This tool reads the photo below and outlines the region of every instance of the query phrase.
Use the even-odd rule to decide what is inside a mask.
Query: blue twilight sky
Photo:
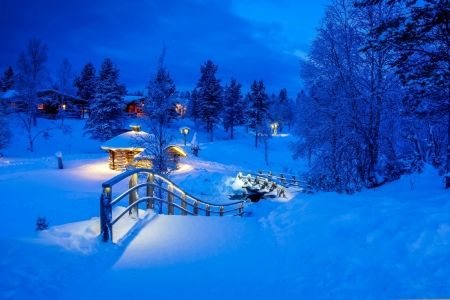
[[[200,66],[209,59],[219,66],[217,77],[222,79],[223,86],[233,75],[242,85],[246,93],[254,79],[264,79],[267,93],[278,93],[281,88],[286,87],[292,99],[301,88],[298,59],[308,51],[310,41],[315,37],[315,30],[324,14],[324,8],[331,0],[148,0],[125,1],[127,0],[0,0],[0,77],[10,64],[15,71],[18,54],[25,48],[30,38],[38,38],[48,46],[48,67],[53,78],[63,58],[68,58],[78,75],[86,62],[92,62],[98,71],[104,58],[110,57],[121,71],[121,82],[125,83],[129,92],[144,91],[147,81],[155,69],[157,58],[164,42],[169,48],[166,58],[166,63],[177,85],[178,90],[193,90],[200,76]]]

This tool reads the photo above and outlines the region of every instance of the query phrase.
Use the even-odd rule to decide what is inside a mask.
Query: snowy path
[[[213,217],[187,217],[158,215],[145,226],[127,239],[123,244],[124,252],[115,264],[99,278],[86,287],[81,297],[95,298],[108,295],[113,288],[117,298],[148,295],[153,298],[168,299],[182,298],[195,299],[205,299],[260,298],[286,286],[282,273],[282,268],[279,264],[280,254],[270,230],[264,229],[262,225],[253,218]]]

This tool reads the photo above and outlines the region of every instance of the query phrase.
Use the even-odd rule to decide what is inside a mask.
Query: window
[[[41,103],[39,104],[38,105],[38,110],[43,110],[45,107],[45,105]]]

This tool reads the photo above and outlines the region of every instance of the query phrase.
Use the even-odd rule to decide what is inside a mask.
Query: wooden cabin
[[[169,165],[173,166],[177,169],[180,167],[180,157],[187,157],[186,153],[181,147],[174,145],[170,145],[163,150],[168,153],[168,165]],[[136,155],[134,160],[132,161],[130,165],[137,168],[152,168],[153,164],[151,154],[144,150],[144,151]],[[171,167],[169,166],[169,170]]]
[[[136,96],[128,95],[123,98],[126,105],[126,109],[125,110],[128,115],[133,117],[138,116],[142,116],[143,112],[143,108],[145,100],[145,96]]]
[[[101,148],[105,150],[109,153],[109,169],[121,171],[123,170],[128,166],[144,168],[152,168],[152,157],[145,152],[145,148],[141,146],[150,137],[148,133],[140,131],[140,126],[136,125],[130,125],[133,130],[121,134],[107,141],[101,145]],[[171,145],[164,150],[169,153],[169,158],[178,168],[180,164],[180,157],[186,157],[187,155],[183,149],[179,146]]]
[[[60,112],[64,112],[64,117],[69,118],[86,118],[89,114],[89,106],[87,101],[72,95],[64,94],[59,91],[50,89],[44,89],[37,92],[38,101],[37,102],[37,107],[38,116],[53,119],[55,119]],[[11,108],[20,109],[25,106],[22,102],[20,93],[14,90],[10,90],[4,93],[0,93],[0,98],[9,100]]]

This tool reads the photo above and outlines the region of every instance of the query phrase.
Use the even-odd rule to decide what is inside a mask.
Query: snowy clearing
[[[402,177],[399,181],[353,195],[341,195],[334,193],[297,194],[294,189],[287,189],[287,198],[262,200],[246,208],[252,217],[199,217],[158,215],[141,211],[138,223],[125,216],[116,226],[117,244],[103,243],[99,237],[99,199],[103,182],[119,173],[108,168],[107,154],[100,149],[99,142],[82,137],[83,120],[67,120],[75,128],[71,138],[54,131],[50,139],[38,138],[34,153],[27,152],[25,139],[17,135],[12,147],[3,152],[4,157],[0,158],[0,225],[3,229],[0,234],[0,299],[88,299],[134,297],[217,299],[235,299],[362,298],[367,299],[448,297],[450,293],[449,275],[450,217],[449,191],[443,189],[443,185],[433,168],[426,166],[423,173]],[[197,140],[201,149],[198,157],[190,155],[182,161],[183,167],[172,176],[172,180],[201,200],[225,202],[232,191],[229,185],[238,172],[252,172],[261,169],[296,173],[306,166],[303,162],[293,162],[286,146],[291,137],[284,133],[269,141],[269,167],[265,166],[262,148],[254,148],[252,135],[239,128],[234,141],[222,139],[227,134],[218,132],[216,141],[209,143],[205,132],[188,121],[174,123],[173,129],[185,125],[192,129],[187,141],[197,132]],[[50,223],[49,230],[34,232],[37,216],[45,216]],[[59,171],[55,154],[58,150],[63,152],[64,169]],[[176,143],[190,153],[180,133]],[[117,207],[114,214],[124,208]]]

